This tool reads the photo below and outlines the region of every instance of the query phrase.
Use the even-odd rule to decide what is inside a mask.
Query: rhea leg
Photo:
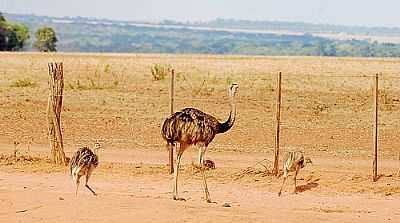
[[[207,147],[205,146],[201,148],[199,152],[199,165],[202,173],[203,181],[203,185],[206,201],[209,203],[211,203],[210,195],[208,189],[206,179],[204,162],[204,157]]]
[[[167,148],[169,155],[169,161],[170,167],[169,171],[171,175],[174,171],[174,162],[173,155],[175,144],[173,143],[167,143]]]
[[[75,195],[77,196],[80,180],[80,176],[81,178],[80,174],[79,176],[80,168],[73,168],[71,172],[72,178],[72,180],[75,185],[74,184],[75,188]]]
[[[92,173],[93,170],[92,166],[88,171],[86,175],[85,182],[85,187],[90,190],[93,194],[94,196],[98,196],[97,195],[94,190],[91,189],[88,184],[88,181]]]
[[[85,187],[89,189],[93,194],[95,196],[96,196],[98,195],[94,192],[96,191],[94,191],[89,187],[90,186],[86,184]]]
[[[183,199],[178,197],[178,175],[181,158],[182,155],[184,150],[185,150],[187,146],[184,144],[180,144],[180,147],[178,151],[177,152],[176,163],[174,173],[174,177],[173,194],[173,199],[176,200],[185,200]]]
[[[281,193],[285,182],[288,175],[288,172],[285,168],[284,170],[284,176],[282,184],[280,190],[278,194],[278,196],[281,196]]]
[[[296,181],[297,175],[300,169],[300,165],[299,167],[297,164],[295,174],[294,175],[294,179],[293,177],[294,181],[294,189],[293,193],[297,193],[297,188]]]
[[[81,176],[80,175],[76,175],[75,179],[76,177],[75,186],[76,187],[75,190],[76,188],[75,193],[77,197],[77,195],[80,182],[80,178]]]

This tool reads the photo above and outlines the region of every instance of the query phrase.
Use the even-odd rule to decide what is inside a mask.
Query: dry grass
[[[28,78],[24,78],[26,79],[19,79],[13,82],[10,86],[13,87],[34,87],[38,85],[33,81]]]
[[[263,153],[267,157],[272,157],[274,133],[275,97],[276,73],[283,72],[281,148],[285,150],[292,147],[301,148],[314,158],[354,158],[369,159],[371,148],[371,131],[372,109],[371,76],[377,72],[381,72],[380,143],[380,159],[393,160],[397,158],[398,134],[400,115],[397,111],[400,107],[397,96],[400,92],[400,79],[394,77],[400,69],[400,60],[392,59],[329,58],[309,57],[257,57],[235,56],[173,55],[84,54],[1,53],[0,72],[0,143],[9,144],[17,137],[24,145],[33,140],[33,144],[39,146],[47,145],[46,107],[47,103],[47,61],[64,61],[66,87],[61,121],[64,133],[65,148],[67,152],[75,151],[79,146],[92,144],[96,139],[104,139],[106,146],[111,149],[147,149],[164,151],[164,143],[159,133],[161,124],[169,112],[168,107],[169,81],[153,81],[150,74],[153,64],[167,64],[174,67],[177,72],[175,110],[187,107],[196,107],[223,120],[228,116],[229,110],[227,91],[229,84],[235,82],[240,84],[237,100],[238,116],[236,124],[228,134],[218,136],[210,146],[210,151],[232,152],[236,154],[247,153]],[[27,77],[38,86],[32,88],[16,88],[9,85]],[[246,174],[250,175],[262,174],[263,166]]]
[[[395,111],[400,107],[395,95],[399,95],[399,79],[390,79],[400,68],[400,61],[392,59],[380,59],[289,57],[269,57],[173,55],[63,54],[18,54],[2,53],[0,64],[0,69],[5,75],[0,75],[0,104],[2,124],[11,128],[2,128],[0,141],[7,143],[15,138],[26,139],[30,137],[35,139],[35,143],[41,145],[46,144],[45,108],[47,101],[47,60],[63,61],[65,66],[65,80],[66,84],[62,120],[67,148],[72,145],[86,144],[97,138],[104,138],[111,147],[123,148],[140,147],[162,148],[163,143],[159,133],[160,124],[168,113],[168,81],[156,82],[149,78],[149,73],[153,64],[169,64],[177,70],[182,78],[177,78],[175,108],[196,107],[216,116],[222,120],[227,117],[229,109],[227,97],[227,89],[229,83],[236,82],[240,84],[238,96],[238,118],[236,126],[229,134],[217,138],[214,145],[221,145],[221,150],[258,151],[269,151],[273,147],[274,105],[276,75],[280,70],[283,74],[283,115],[282,146],[303,146],[307,150],[326,148],[330,151],[348,149],[350,154],[358,156],[355,151],[369,151],[370,142],[369,129],[371,118],[371,78],[365,77],[378,71],[382,73],[382,112],[380,116],[383,124],[380,136],[386,140],[381,142],[385,152],[393,152],[397,144],[392,144],[397,137],[396,130],[399,118]],[[27,77],[38,85],[34,88],[11,88],[9,84]],[[231,138],[240,138],[240,141],[232,142]],[[234,143],[237,148],[229,148]]]
[[[168,75],[170,75],[172,71],[172,66],[169,64],[160,64],[154,63],[151,68],[151,73],[154,81],[164,80]]]
[[[127,207],[141,208],[149,212],[142,216],[150,216],[154,208],[169,216],[178,209],[182,221],[193,218],[194,210],[204,210],[205,215],[213,211],[213,221],[231,221],[241,214],[248,222],[250,213],[261,213],[259,222],[266,218],[263,213],[276,214],[286,220],[297,219],[301,215],[314,223],[335,218],[337,222],[356,221],[367,215],[372,219],[398,218],[398,213],[385,202],[395,202],[400,196],[400,178],[396,175],[400,164],[398,132],[400,125],[399,100],[400,80],[396,75],[400,68],[400,59],[327,58],[309,57],[262,57],[179,55],[83,54],[0,53],[0,168],[4,175],[1,182],[5,182],[3,190],[5,208],[10,210],[23,202],[42,203],[46,205],[36,217],[53,220],[49,213],[63,213],[70,207],[69,213],[78,207],[96,213],[95,209],[87,209],[94,203],[108,211],[107,216],[120,216]],[[229,84],[235,82],[240,85],[237,97],[237,119],[234,127],[226,134],[218,135],[210,146],[205,158],[215,162],[216,168],[206,172],[212,198],[233,207],[221,209],[201,203],[201,174],[193,169],[190,161],[197,160],[197,151],[190,149],[184,155],[179,182],[182,194],[189,202],[170,202],[171,177],[168,173],[165,143],[160,135],[161,124],[168,114],[169,81],[153,81],[150,71],[153,64],[170,64],[177,71],[175,110],[193,106],[224,120],[229,114],[227,91]],[[104,150],[100,152],[100,163],[93,175],[93,187],[102,195],[94,199],[86,199],[83,190],[79,199],[72,198],[73,189],[68,182],[68,167],[51,164],[49,158],[46,112],[48,91],[47,86],[47,61],[63,61],[65,72],[65,91],[61,118],[65,151],[68,156],[82,146],[91,145],[100,138],[104,143]],[[291,179],[284,189],[285,197],[279,200],[277,194],[283,179],[271,175],[274,139],[275,97],[276,73],[283,72],[281,151],[301,149],[313,160],[313,164],[301,170],[298,176],[298,196],[289,194],[294,184]],[[381,71],[379,129],[379,181],[371,181],[372,137],[372,78],[367,77]],[[36,83],[36,87],[11,87],[12,83],[26,78]],[[55,200],[54,193],[63,193],[63,200]],[[77,215],[77,221],[89,215]],[[214,217],[224,213],[220,220]],[[189,212],[182,216],[183,209]],[[29,218],[33,216],[16,214]]]

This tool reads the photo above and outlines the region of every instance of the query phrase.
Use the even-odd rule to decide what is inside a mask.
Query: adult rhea
[[[216,118],[197,109],[193,108],[186,108],[173,114],[164,121],[162,128],[162,136],[167,142],[168,149],[173,149],[175,144],[179,143],[179,148],[177,148],[176,163],[174,171],[173,198],[175,200],[185,200],[178,197],[178,188],[177,184],[180,161],[183,153],[189,146],[194,145],[199,147],[199,155],[198,159],[203,178],[203,185],[206,201],[210,203],[211,201],[207,186],[204,162],[204,156],[208,146],[212,141],[216,134],[225,133],[232,127],[235,121],[236,112],[235,99],[235,95],[238,88],[238,84],[232,84],[229,89],[230,110],[230,114],[226,122],[220,123]]]

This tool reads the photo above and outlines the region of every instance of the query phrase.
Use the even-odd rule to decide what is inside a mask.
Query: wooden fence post
[[[279,156],[280,136],[280,125],[281,105],[281,72],[279,72],[277,80],[277,84],[276,107],[276,118],[275,145],[274,164],[273,173],[276,177],[278,175],[279,169]]]
[[[373,125],[373,148],[374,152],[373,163],[373,182],[375,182],[378,180],[377,173],[377,163],[378,143],[378,101],[379,91],[378,78],[378,74],[376,74],[373,81],[373,106],[374,106],[373,113],[373,120],[374,118]]]
[[[174,83],[175,75],[174,70],[173,68],[171,72],[170,87],[170,105],[169,103],[170,111],[171,116],[174,112],[174,107],[173,109],[174,101]],[[171,175],[174,171],[174,146],[170,147],[169,148],[169,168],[170,166],[169,172]]]
[[[63,141],[60,123],[60,118],[62,106],[63,92],[64,85],[63,72],[63,63],[48,63],[49,83],[49,93],[47,110],[48,126],[48,135],[49,139],[52,158],[54,163],[59,164],[66,165],[66,159],[63,146]]]

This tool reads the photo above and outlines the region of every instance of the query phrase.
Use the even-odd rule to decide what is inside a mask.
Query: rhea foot
[[[173,198],[173,200],[180,201],[186,201],[186,199],[182,198],[180,198],[174,195]]]

